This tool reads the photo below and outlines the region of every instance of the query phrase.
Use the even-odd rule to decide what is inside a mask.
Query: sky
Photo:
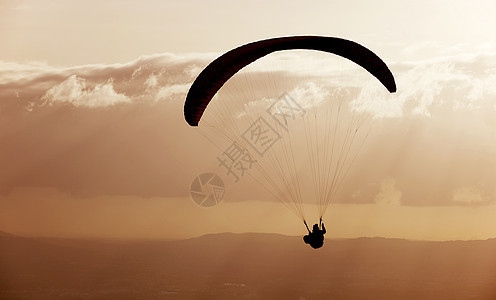
[[[328,209],[325,219],[330,237],[380,236],[427,240],[483,239],[496,237],[494,218],[496,211],[496,43],[492,30],[496,25],[493,14],[496,4],[490,1],[341,1],[313,1],[311,5],[297,1],[255,1],[239,3],[230,1],[66,1],[2,1],[0,5],[0,161],[0,230],[28,236],[135,238],[183,238],[218,232],[274,232],[297,236],[305,233],[301,221],[252,180],[243,178],[242,182],[228,185],[222,202],[211,208],[200,207],[190,199],[190,184],[202,172],[224,172],[217,165],[219,150],[199,131],[188,126],[183,117],[183,104],[190,85],[202,69],[220,54],[245,43],[271,37],[294,35],[320,35],[340,37],[361,43],[381,57],[394,73],[398,89],[395,94],[389,94],[376,82],[360,87],[355,108],[372,114],[376,123],[336,202]],[[302,56],[274,56],[272,66],[282,66],[285,78],[293,78],[296,84],[290,92],[299,99],[318,99],[328,92],[325,87],[306,84],[308,74],[301,74],[299,67],[333,78],[335,66],[324,57]],[[241,85],[237,87],[239,95],[258,95],[259,89]],[[277,82],[279,74],[260,65],[257,70]],[[343,65],[340,74],[350,76],[352,85],[358,84],[362,75],[354,77]]]

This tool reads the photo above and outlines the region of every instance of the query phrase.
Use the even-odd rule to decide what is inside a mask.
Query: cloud
[[[67,193],[80,196],[99,195],[181,195],[187,193],[187,186],[200,167],[210,164],[192,155],[193,150],[189,145],[195,144],[208,153],[209,145],[190,130],[183,118],[182,109],[185,94],[193,79],[193,69],[205,67],[212,54],[189,54],[183,55],[159,54],[140,57],[130,62],[118,64],[97,64],[67,67],[59,67],[37,62],[16,63],[0,62],[0,166],[0,194],[5,194],[19,186],[31,186],[52,187]]]
[[[74,75],[73,75],[61,83],[49,89],[41,99],[52,105],[58,103],[62,103],[66,102],[78,107],[89,107],[91,108],[111,106],[122,103],[129,103],[131,100],[123,94],[117,93],[114,89],[112,80],[108,80],[106,83],[98,84],[92,89],[88,87],[85,80]]]
[[[218,150],[185,123],[183,115],[184,98],[195,77],[216,55],[210,54],[158,54],[140,57],[127,63],[59,67],[37,62],[15,63],[0,62],[0,166],[0,193],[7,193],[14,188],[22,186],[52,187],[78,195],[120,195],[159,196],[184,195],[191,180],[200,172],[218,170],[216,155]],[[241,109],[255,104],[264,113],[270,103],[284,92],[289,92],[296,101],[308,108],[319,105],[340,96],[347,102],[356,97],[352,107],[356,110],[375,114],[374,126],[340,191],[336,202],[399,204],[403,206],[430,206],[465,205],[478,199],[475,191],[459,188],[476,186],[484,201],[476,203],[483,206],[493,200],[496,193],[493,183],[496,176],[496,129],[496,54],[481,53],[476,55],[452,56],[426,61],[391,63],[398,85],[398,93],[390,94],[368,72],[355,68],[327,69],[315,73],[328,76],[312,76],[310,71],[300,73],[293,69],[288,72],[264,72],[260,66],[225,84],[221,91],[229,102]],[[238,194],[233,191],[234,199],[249,199],[240,186]],[[245,190],[255,190],[254,184],[246,183]],[[206,116],[216,116],[212,109]],[[249,102],[257,99],[266,99],[257,103]]]
[[[151,74],[145,82],[145,84],[148,89],[155,88],[157,87],[158,83],[158,76],[155,74]],[[134,72],[133,73],[133,79],[135,75],[136,74],[138,73],[136,71],[142,70],[141,69],[141,67]]]
[[[300,85],[295,88],[289,93],[304,109],[308,109],[319,106],[323,104],[325,100],[329,99],[331,93],[334,95],[338,94],[339,91],[331,91],[325,87],[316,84],[312,82],[304,83]]]
[[[453,190],[453,196],[452,200],[456,203],[463,205],[477,205],[486,204],[490,201],[491,197],[485,194],[483,190],[479,187],[471,185],[473,186],[465,186],[459,187]]]
[[[441,108],[455,110],[493,109],[495,103],[488,103],[488,97],[496,96],[496,88],[493,83],[496,78],[496,54],[482,52],[478,54],[449,56],[431,60],[389,64],[397,80],[398,92],[390,94],[368,73],[347,60],[331,55],[319,55],[297,52],[295,53],[282,53],[256,63],[244,70],[246,79],[247,74],[259,74],[257,78],[266,78],[284,84],[284,80],[278,80],[285,78],[288,90],[292,89],[315,102],[335,87],[359,91],[359,95],[352,104],[354,110],[373,114],[375,118],[396,118],[414,116],[428,117]],[[191,54],[179,55],[163,54],[143,56],[130,62],[117,64],[97,64],[68,67],[56,67],[37,62],[20,63],[10,62],[0,62],[0,97],[8,97],[19,94],[25,106],[31,106],[30,102],[43,103],[42,97],[51,89],[55,90],[61,84],[73,76],[84,79],[87,88],[109,88],[109,80],[112,80],[112,88],[118,94],[126,95],[131,102],[149,101],[156,102],[172,96],[185,93],[188,86],[205,65],[214,58],[216,54]],[[259,82],[252,80],[256,86],[261,86]],[[103,102],[112,105],[114,101]]]
[[[33,62],[21,63],[0,61],[0,99],[10,98],[19,95],[17,105],[31,107],[33,101],[37,104],[33,110],[45,103],[54,105],[67,103],[87,107],[102,107],[121,102],[137,102],[162,100],[166,97],[184,92],[185,87],[194,80],[197,70],[203,68],[214,55],[210,54],[190,54],[178,55],[166,53],[161,54],[142,56],[135,60],[126,63],[106,64],[95,64],[67,67],[61,67],[51,66],[41,62]],[[65,96],[64,100],[58,96]],[[123,97],[124,94],[127,98],[125,101]]]
[[[477,55],[466,55],[448,56],[432,60],[396,64],[392,64],[391,67],[397,83],[398,91],[392,95],[385,93],[382,86],[375,84],[369,84],[362,89],[358,98],[353,101],[353,110],[370,113],[376,118],[393,118],[423,116],[421,117],[430,117],[437,111],[486,109],[494,105],[491,97],[496,96],[496,89],[493,84],[496,77],[496,53],[482,53]]]
[[[312,82],[304,82],[304,81],[291,88],[287,93],[285,90],[281,90],[279,94],[275,94],[275,97],[264,97],[259,100],[249,101],[244,106],[242,111],[236,114],[236,119],[248,115],[249,112],[257,112],[267,110],[270,106],[271,110],[271,114],[277,113],[277,106],[271,106],[282,99],[286,99],[286,95],[290,96],[291,101],[296,102],[295,105],[299,106],[304,110],[316,108],[324,104],[330,97],[339,95],[340,89],[331,90],[326,86]]]
[[[392,178],[386,178],[381,181],[380,188],[380,192],[375,196],[374,200],[376,204],[385,205],[401,205],[401,201],[402,193],[400,190],[395,187],[396,180]]]
[[[169,99],[171,97],[178,94],[181,95],[186,95],[191,85],[190,83],[185,83],[187,84],[176,84],[168,86],[162,87],[156,92],[155,96],[155,100],[158,101],[165,99]]]
[[[404,104],[395,97],[397,95],[387,95],[383,88],[384,87],[378,88],[376,83],[371,83],[364,87],[357,98],[351,101],[351,109],[359,113],[369,113],[375,118],[399,118],[403,116],[403,108]]]

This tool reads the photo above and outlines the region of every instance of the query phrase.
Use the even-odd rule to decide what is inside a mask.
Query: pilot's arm
[[[307,224],[306,221],[307,220],[304,220],[304,224],[305,224],[307,231],[308,229],[309,235],[311,233],[310,229],[309,229]]]
[[[322,233],[325,234],[326,233],[326,229],[325,228],[324,223],[322,223]]]

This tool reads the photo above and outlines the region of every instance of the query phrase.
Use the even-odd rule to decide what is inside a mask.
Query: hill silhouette
[[[302,242],[301,237],[254,233],[236,234],[228,233],[207,235],[192,239],[168,241],[121,241],[41,238],[25,238],[2,233],[0,237],[0,299],[298,299],[496,299],[496,262],[493,258],[496,251],[496,240],[473,241],[433,242],[378,238],[327,240],[323,248],[319,250],[313,250]]]

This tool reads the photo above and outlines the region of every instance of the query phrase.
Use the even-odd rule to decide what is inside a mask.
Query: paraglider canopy
[[[205,109],[212,98],[224,84],[228,80],[235,74],[244,67],[262,57],[277,51],[295,49],[303,49],[323,51],[335,54],[351,60],[365,69],[380,81],[391,93],[396,91],[396,86],[393,75],[386,65],[378,56],[368,49],[361,45],[352,41],[334,37],[312,36],[290,36],[263,40],[247,44],[234,49],[224,54],[212,62],[201,72],[192,85],[188,93],[184,107],[184,116],[189,125],[193,126],[197,126]]]

